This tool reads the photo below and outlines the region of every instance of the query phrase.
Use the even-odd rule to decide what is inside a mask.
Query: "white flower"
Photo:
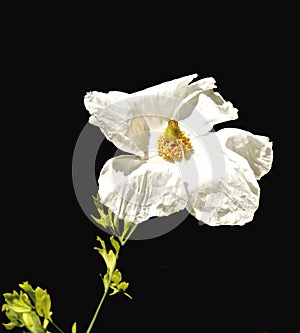
[[[89,122],[99,127],[108,140],[112,141],[118,148],[128,153],[108,160],[102,169],[99,179],[99,193],[102,203],[111,209],[119,218],[138,223],[155,216],[165,216],[181,210],[186,209],[199,220],[212,226],[219,225],[242,225],[252,220],[259,203],[260,188],[257,181],[270,170],[273,157],[272,144],[267,137],[252,134],[244,130],[229,128],[214,132],[212,127],[218,123],[236,119],[238,110],[213,90],[216,86],[214,78],[207,78],[190,83],[198,75],[191,75],[130,94],[114,91],[108,93],[94,92],[87,93],[85,97],[85,105],[91,116]]]

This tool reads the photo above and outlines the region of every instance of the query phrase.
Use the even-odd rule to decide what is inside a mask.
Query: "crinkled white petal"
[[[191,83],[191,81],[197,77],[197,74],[193,74],[184,77],[161,83],[152,87],[147,88],[138,92],[131,94],[134,95],[143,96],[147,95],[152,96],[159,95],[172,98],[179,100],[183,99],[195,91],[199,91],[200,92],[208,90],[215,88],[215,80],[211,77],[198,80],[198,81]]]
[[[268,137],[265,136],[255,135],[247,131],[234,128],[227,128],[218,131],[217,135],[221,143],[225,145],[229,149],[237,153],[242,156],[247,160],[255,175],[258,180],[267,173],[271,169],[273,158],[272,142],[270,142]]]
[[[215,80],[211,77],[201,79],[192,83],[190,82],[198,76],[197,74],[193,74],[187,76],[162,83],[137,92],[129,95],[132,98],[136,98],[136,102],[138,106],[138,110],[139,114],[146,118],[147,123],[151,131],[161,131],[167,126],[166,122],[171,119],[175,119],[181,121],[193,112],[196,105],[199,94],[209,91],[216,87],[215,84]],[[184,112],[182,106],[184,106]]]
[[[211,226],[226,225],[243,225],[253,219],[254,213],[259,205],[259,200],[260,190],[254,174],[247,161],[240,155],[220,145],[214,133],[212,133],[201,138],[193,142],[194,153],[191,159],[197,166],[197,175],[188,181],[187,188],[189,200],[187,206],[187,210],[199,220]]]
[[[153,157],[147,160],[143,160],[135,156],[129,155],[123,155],[108,160],[102,169],[99,178],[99,193],[101,201],[104,205],[110,208],[119,218],[138,223],[146,220],[153,216],[165,216],[181,210],[185,208],[187,201],[187,196],[180,169],[175,163],[171,163],[164,160],[160,156]]]
[[[215,92],[211,88],[211,90],[204,91],[199,94],[191,95],[186,98],[187,102],[177,111],[178,116],[174,118],[179,120],[182,116],[184,126],[191,132],[197,135],[203,135],[208,133],[212,129],[215,124],[237,119],[238,117],[238,110],[233,106],[231,102],[225,101],[219,93]],[[190,103],[188,100],[192,96],[193,106],[192,113]]]
[[[198,74],[194,74],[157,85],[153,87],[131,94],[114,91],[106,94],[94,91],[86,94],[84,101],[85,105],[91,116],[89,122],[100,128],[108,140],[112,141],[116,147],[122,150],[142,157],[146,157],[151,149],[149,145],[150,139],[150,132],[157,131],[163,131],[167,124],[168,120],[173,119],[182,120],[192,113],[195,106],[198,102],[198,95],[214,88],[215,79],[211,78],[205,78],[189,84]],[[185,105],[185,110],[180,106]]]
[[[117,103],[122,100],[126,99],[126,98],[130,95],[124,92],[115,91],[111,91],[107,93],[97,92],[98,91],[94,91],[92,92],[88,92],[86,95],[84,99],[85,105],[87,109],[91,115],[96,114],[98,113],[99,109],[104,109],[110,105]]]
[[[105,94],[94,91],[86,94],[84,101],[86,107],[91,114],[89,121],[92,124],[99,127],[108,140],[112,141],[117,148],[136,155],[143,156],[144,154],[144,145],[147,146],[147,142],[149,135],[149,128],[146,121],[138,112],[136,102],[135,100],[128,98],[128,94],[118,93],[117,92]]]

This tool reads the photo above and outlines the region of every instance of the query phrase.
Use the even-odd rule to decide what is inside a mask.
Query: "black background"
[[[156,239],[129,242],[121,255],[119,268],[130,285],[128,292],[135,298],[131,301],[120,294],[106,300],[95,326],[94,332],[110,328],[113,332],[124,328],[136,332],[146,329],[158,331],[167,330],[182,326],[187,330],[195,329],[200,332],[275,332],[289,325],[288,299],[291,291],[287,291],[293,274],[292,243],[287,241],[290,232],[284,227],[283,211],[279,191],[282,185],[279,174],[280,170],[283,124],[280,97],[284,71],[279,64],[279,51],[288,43],[277,34],[276,18],[270,16],[267,10],[252,11],[248,8],[239,8],[240,14],[224,13],[212,5],[194,14],[191,7],[176,12],[159,8],[124,12],[125,8],[112,8],[78,7],[76,13],[73,9],[51,8],[40,9],[39,15],[24,16],[20,7],[18,16],[12,15],[11,25],[15,27],[6,38],[4,69],[6,76],[3,91],[2,153],[3,183],[2,190],[1,293],[18,289],[18,283],[27,280],[34,286],[46,288],[51,295],[55,321],[68,333],[74,320],[78,322],[78,332],[85,332],[102,292],[102,286],[99,274],[104,272],[104,264],[94,250],[97,235],[108,237],[87,219],[76,200],[72,183],[72,157],[77,138],[88,120],[88,113],[83,106],[83,98],[86,92],[93,90],[106,92],[113,90],[132,92],[169,80],[197,72],[200,78],[210,76],[216,79],[219,92],[239,109],[239,119],[216,127],[236,127],[269,137],[274,143],[274,163],[271,171],[259,183],[261,187],[261,203],[252,222],[243,227],[217,227],[199,226],[195,218],[189,217],[175,230]],[[107,143],[107,156],[113,153],[114,145]]]

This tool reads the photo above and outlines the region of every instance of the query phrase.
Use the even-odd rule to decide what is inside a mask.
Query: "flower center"
[[[193,148],[190,142],[190,138],[186,137],[183,131],[181,131],[177,121],[175,120],[170,120],[167,126],[163,135],[159,137],[157,144],[158,144],[158,152],[160,156],[169,161],[176,161],[174,160],[180,161],[184,155],[186,158]]]

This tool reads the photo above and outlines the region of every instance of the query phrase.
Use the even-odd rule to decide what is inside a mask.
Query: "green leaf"
[[[111,296],[119,292],[121,292],[131,299],[133,298],[129,295],[130,294],[125,293],[126,289],[128,288],[129,284],[128,282],[121,281],[122,277],[121,272],[117,269],[116,269],[113,274],[112,277],[112,283],[110,286],[113,291],[109,294]]]
[[[114,215],[113,225],[115,226],[116,230],[120,233],[119,219],[117,215]]]
[[[111,296],[119,292],[120,292],[118,288],[112,285],[111,284],[111,289],[113,289],[113,293],[112,291],[109,295]]]
[[[118,289],[128,297],[131,299],[133,299],[129,294],[124,291],[128,288],[129,284],[128,282],[123,282],[125,281],[121,282],[118,286]]]
[[[18,300],[19,296],[19,295],[14,289],[13,293],[7,293],[3,294],[4,297],[6,302],[9,304],[15,299],[17,298]]]
[[[44,295],[41,299],[41,304],[44,315],[44,316],[46,319],[50,319],[51,315],[50,309],[51,307],[51,302],[50,295],[46,294],[48,295]]]
[[[114,251],[110,250],[107,255],[106,261],[107,267],[111,273],[111,270],[112,272],[115,266],[116,262],[117,259],[116,256],[113,252]]]
[[[31,311],[33,312],[25,313],[23,313],[22,316],[23,321],[27,329],[29,329],[30,332],[35,333],[44,333],[45,331],[41,324],[41,323],[40,319],[36,313],[36,312]]]
[[[120,245],[114,238],[114,236],[111,236],[110,239],[111,243],[114,248],[116,252],[117,253],[118,253],[120,249]]]
[[[109,219],[108,221],[107,217],[104,212],[98,209],[98,210],[100,217],[101,218],[96,218],[95,216],[91,215],[91,216],[94,220],[97,223],[101,225],[105,228],[106,228],[110,226]]]
[[[31,285],[27,282],[29,281],[25,281],[25,282],[22,283],[24,284],[19,284],[19,285],[29,296],[35,305],[36,300],[35,297],[35,292]]]
[[[101,225],[101,219],[102,218],[98,219],[93,215],[91,213],[90,217],[91,216],[95,222]]]
[[[98,235],[97,238],[97,239],[100,243],[103,249],[96,247],[93,248],[98,251],[101,255],[103,258],[106,264],[108,271],[110,272],[114,269],[116,261],[116,256],[111,249],[107,254],[105,243]]]
[[[77,325],[75,321],[74,324],[72,326],[71,332],[74,333],[78,332],[77,331]]]
[[[36,298],[36,310],[39,316],[44,317],[47,319],[50,319],[51,314],[50,313],[51,303],[50,296],[47,292],[47,291],[37,286],[35,294]]]
[[[118,285],[121,281],[122,280],[122,276],[121,272],[117,269],[113,272],[112,277],[112,282]]]
[[[112,222],[112,212],[110,208],[109,209],[108,207],[107,212],[108,219],[110,223],[109,223],[111,227],[115,227],[114,226]]]
[[[97,209],[101,209],[101,210],[103,209],[103,205],[100,200],[100,196],[98,192],[96,196],[97,197],[92,196],[94,203]]]
[[[8,330],[10,330],[16,327],[21,327],[25,325],[21,322],[21,314],[16,312],[12,310],[8,304],[3,304],[2,307],[2,311],[5,311],[5,313],[10,322],[6,324],[3,323],[4,327]]]
[[[49,320],[45,318],[44,319],[43,324],[43,328],[46,329],[49,323]]]
[[[117,236],[119,237],[120,233],[119,222],[118,216],[114,214],[113,213],[110,208],[105,209],[107,208],[101,203],[99,193],[97,193],[96,197],[92,196],[93,198],[94,203],[97,209],[99,216],[98,218],[92,215],[91,216],[96,223],[101,225],[105,228],[110,228],[113,233]],[[107,209],[107,213],[105,213],[106,211]]]
[[[123,240],[124,238],[132,225],[132,222],[129,222],[124,220],[124,227],[122,236]]]
[[[102,226],[104,226],[106,228],[110,226],[111,225],[111,221],[109,215],[105,214],[104,210],[102,209],[97,209],[98,212],[101,217],[101,222]]]
[[[5,324],[3,322],[3,326],[8,330],[11,330],[16,327],[20,327],[19,326],[17,322],[12,322]]]
[[[124,293],[124,295],[125,295],[131,299],[132,299],[134,298],[127,293]]]
[[[122,281],[124,282],[119,283],[118,288],[120,291],[125,292],[129,285],[129,283],[127,282]]]
[[[119,237],[120,242],[123,246],[124,245],[126,241],[128,236],[132,233],[137,226],[138,225],[132,222],[126,221],[124,219],[123,224],[123,232],[121,237]]]
[[[114,236],[119,237],[120,237],[119,220],[117,215],[113,214],[113,213],[110,208],[107,209],[108,215],[107,213],[109,225],[112,233],[113,233]]]
[[[8,308],[8,306],[5,302],[2,306],[1,310],[2,312],[7,310]]]
[[[8,305],[10,309],[18,313],[30,312],[33,308],[27,295],[28,294],[25,294],[21,291],[20,295],[16,294],[19,296],[15,296],[12,298],[6,299]]]
[[[16,321],[18,321],[20,317],[20,313],[18,313],[12,310],[11,308],[7,307],[5,311],[6,311],[6,315],[9,320],[13,322]]]
[[[100,218],[96,218],[95,216],[91,215],[95,222],[101,225],[105,228],[112,226],[111,214],[112,213],[108,211],[108,214],[105,213],[102,203],[100,202],[100,198],[99,196],[99,201],[94,199],[94,202],[96,206],[98,212],[100,216]]]
[[[105,291],[108,287],[109,275],[108,271],[104,276],[103,278],[102,276],[102,279]]]

